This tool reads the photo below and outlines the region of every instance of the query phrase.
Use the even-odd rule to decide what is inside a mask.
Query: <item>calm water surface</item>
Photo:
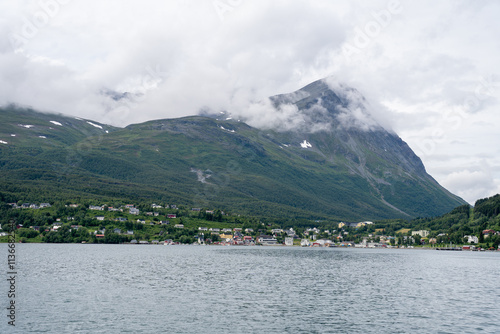
[[[384,250],[320,248],[168,246],[23,244],[16,247],[18,264],[16,328],[7,325],[7,283],[4,278],[0,286],[3,304],[0,333],[500,333],[500,287],[498,283],[500,272],[500,253],[446,252],[427,250]],[[3,277],[6,277],[7,245],[0,246],[0,254],[4,254]]]

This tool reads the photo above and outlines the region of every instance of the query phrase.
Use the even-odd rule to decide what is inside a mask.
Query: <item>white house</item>
[[[412,236],[419,235],[424,238],[428,236],[430,232],[426,230],[421,230],[417,231],[412,231]]]
[[[478,237],[476,236],[471,235],[467,235],[463,237],[469,239],[466,241],[470,244],[472,243],[477,244],[478,242]]]
[[[258,237],[257,238],[257,242],[263,245],[276,245],[277,243],[277,239],[271,236],[267,235],[262,235]]]
[[[311,244],[309,240],[307,239],[302,239],[301,242],[301,246],[304,247],[309,247]]]

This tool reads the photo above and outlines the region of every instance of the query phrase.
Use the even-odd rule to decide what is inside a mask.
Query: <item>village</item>
[[[412,248],[419,247],[456,250],[485,250],[477,245],[481,243],[477,235],[463,235],[463,244],[445,245],[446,233],[437,234],[427,230],[418,230],[402,229],[391,235],[386,235],[384,228],[375,228],[375,223],[370,221],[333,223],[329,229],[316,227],[298,228],[291,227],[285,228],[257,222],[250,224],[243,223],[238,219],[233,219],[220,210],[210,210],[198,208],[187,208],[175,205],[160,205],[156,204],[144,205],[129,204],[117,206],[91,204],[87,206],[71,203],[55,210],[50,203],[7,203],[13,210],[30,211],[45,211],[45,215],[41,215],[42,219],[30,219],[30,223],[17,222],[17,228],[22,242],[61,242],[106,243],[170,245],[189,244],[200,245],[249,246],[257,245],[268,246],[335,247],[366,248]],[[480,237],[484,240],[494,236],[500,236],[500,231],[483,230]],[[6,237],[7,231],[0,231],[0,237]],[[73,213],[74,215],[63,215],[63,213]]]

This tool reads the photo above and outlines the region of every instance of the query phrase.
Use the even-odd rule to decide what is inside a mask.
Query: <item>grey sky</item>
[[[500,70],[498,63],[500,52],[500,3],[496,1],[317,1],[210,0],[148,1],[41,0],[37,1],[2,1],[0,7],[0,104],[13,102],[43,110],[83,117],[120,126],[156,118],[167,118],[195,114],[201,107],[242,113],[261,112],[256,103],[272,95],[293,91],[315,80],[329,76],[357,88],[374,105],[374,113],[381,123],[395,130],[422,159],[428,170],[441,184],[470,202],[500,192],[499,124]],[[116,102],[116,97],[125,91],[129,94]]]

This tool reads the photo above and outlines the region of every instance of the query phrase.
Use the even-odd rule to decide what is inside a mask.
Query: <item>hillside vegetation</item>
[[[182,203],[187,206],[214,208],[249,216],[287,221],[299,220],[346,221],[423,217],[440,215],[465,202],[442,187],[427,173],[421,161],[398,136],[379,127],[365,129],[342,125],[338,120],[350,102],[333,92],[323,82],[316,82],[304,88],[300,94],[303,98],[297,101],[285,94],[274,98],[275,103],[292,101],[310,122],[328,122],[330,128],[319,131],[293,130],[259,130],[239,121],[198,116],[150,121],[120,129],[96,122],[12,107],[0,109],[0,196],[7,202],[64,202],[69,201]]]

